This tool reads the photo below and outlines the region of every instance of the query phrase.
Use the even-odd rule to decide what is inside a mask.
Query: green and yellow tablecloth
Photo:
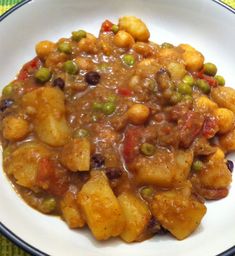
[[[27,256],[29,255],[8,240],[4,236],[0,235],[0,256]],[[2,14],[18,3],[22,1],[23,0],[0,0],[0,15]],[[220,1],[230,6],[235,9],[235,0],[222,0]]]

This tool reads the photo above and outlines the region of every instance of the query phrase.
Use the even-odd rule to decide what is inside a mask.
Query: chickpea
[[[134,39],[130,34],[126,32],[121,30],[121,31],[118,32],[114,37],[114,43],[117,47],[126,48],[131,48],[134,43],[135,43]]]
[[[183,59],[185,63],[186,69],[189,71],[196,71],[200,70],[203,66],[204,60],[204,56],[199,52],[191,46],[187,44],[183,44],[179,45],[179,47],[184,50],[183,54],[182,55]]]
[[[219,133],[226,133],[232,130],[234,126],[234,120],[235,122],[234,114],[231,110],[224,108],[219,108],[215,110],[214,113],[218,121],[219,131]]]
[[[196,98],[195,103],[195,109],[200,112],[203,113],[211,112],[212,114],[218,107],[218,105],[207,97],[205,96],[201,96],[198,98]]]
[[[133,124],[138,125],[144,124],[148,118],[150,113],[150,110],[146,105],[142,104],[134,104],[128,109],[127,113],[129,121]]]
[[[143,59],[143,60],[137,64],[136,71],[136,75],[139,75],[141,77],[146,77],[150,76],[155,73],[160,69],[160,66],[156,59],[152,58]]]
[[[174,80],[180,80],[185,76],[186,72],[185,67],[182,63],[172,62],[167,66],[167,68],[169,71],[171,75],[171,78]]]
[[[50,54],[46,60],[45,65],[47,67],[53,69],[59,66],[60,65],[62,66],[63,64],[68,58],[67,54],[60,52],[52,52],[54,53]]]
[[[35,48],[37,54],[39,58],[44,59],[46,59],[51,52],[55,49],[55,43],[54,43],[50,41],[44,40],[46,41],[42,41],[37,44]]]
[[[17,141],[24,138],[29,132],[29,125],[27,121],[22,118],[13,116],[8,116],[4,118],[3,123],[3,137],[8,140],[13,141]]]
[[[95,54],[97,51],[96,38],[92,35],[88,33],[86,38],[83,38],[78,42],[78,46],[81,52],[82,51],[92,54]]]
[[[82,51],[92,54],[95,54],[97,51],[97,40],[95,36],[89,33],[87,33],[86,36],[86,38],[82,38],[78,43],[78,46],[81,52]]]
[[[154,54],[154,51],[151,46],[147,43],[142,42],[138,42],[133,45],[133,50],[140,54],[144,57],[148,57]]]
[[[225,153],[227,153],[235,150],[235,131],[234,129],[228,132],[229,133],[223,134],[223,135],[219,137],[219,144],[221,148],[222,148]]]
[[[76,63],[80,69],[89,70],[89,71],[94,69],[95,65],[94,64],[90,59],[82,57],[77,57],[75,60]]]
[[[157,54],[157,56],[162,64],[166,64],[166,65],[170,63],[171,62],[177,62],[181,57],[181,55],[178,49],[176,48],[163,48],[159,49],[159,50]]]
[[[119,19],[119,28],[126,31],[132,35],[134,39],[135,39],[138,41],[148,41],[150,35],[149,31],[147,27],[143,21],[139,19],[134,16],[125,16]]]

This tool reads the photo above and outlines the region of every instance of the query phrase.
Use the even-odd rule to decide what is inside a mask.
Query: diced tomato
[[[58,196],[63,195],[67,190],[68,186],[67,177],[64,172],[63,172],[57,168],[55,164],[52,159],[46,158],[41,158],[39,162],[39,166],[36,179],[36,183],[42,188],[52,194]]]
[[[119,93],[122,97],[123,96],[127,97],[132,95],[132,91],[128,88],[120,87],[122,88],[118,88],[118,95]]]
[[[108,20],[106,20],[102,23],[101,30],[103,32],[110,32],[112,28],[113,24],[113,23]]]
[[[39,166],[37,174],[37,183],[41,184],[46,183],[47,183],[47,181],[53,177],[54,173],[54,168],[53,163],[50,159],[46,158],[41,158],[39,162]]]
[[[123,145],[123,154],[124,160],[128,163],[132,162],[136,156],[138,152],[138,148],[140,141],[142,132],[142,128],[138,127],[139,128],[128,128],[125,134],[125,137]]]
[[[210,200],[216,200],[221,199],[227,196],[229,191],[228,190],[227,188],[212,189],[210,188],[202,188],[201,191],[202,196],[207,199]]]
[[[214,137],[214,136],[218,130],[218,126],[217,119],[215,117],[211,116],[207,117],[206,118],[203,125],[202,133],[204,137],[208,139]]]
[[[18,75],[18,80],[22,80],[20,81],[27,79],[30,73],[31,73],[40,66],[41,63],[39,58],[37,57],[35,57],[35,58],[25,64],[24,65],[20,71]]]
[[[203,125],[204,119],[199,113],[191,111],[190,111],[184,115],[179,121],[180,141],[180,145],[185,148],[188,148],[192,143],[201,130]]]
[[[204,70],[203,69],[200,71],[195,73],[195,76],[198,78],[205,80],[211,87],[215,87],[218,86],[218,83],[216,79],[215,78],[204,74]]]

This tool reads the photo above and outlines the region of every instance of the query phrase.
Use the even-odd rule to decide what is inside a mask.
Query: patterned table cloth
[[[26,253],[7,239],[4,236],[0,235],[0,256],[27,256],[30,255]],[[0,15],[7,11],[8,10],[15,5],[22,1],[23,0],[0,0]],[[235,0],[222,0],[220,1],[226,4],[235,9]]]

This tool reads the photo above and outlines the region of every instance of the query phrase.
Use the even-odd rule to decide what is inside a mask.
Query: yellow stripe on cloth
[[[227,5],[228,5],[233,8],[235,9],[235,0],[222,0],[222,2],[226,4]]]
[[[13,6],[15,5],[0,5],[0,15],[7,11],[8,10]]]

